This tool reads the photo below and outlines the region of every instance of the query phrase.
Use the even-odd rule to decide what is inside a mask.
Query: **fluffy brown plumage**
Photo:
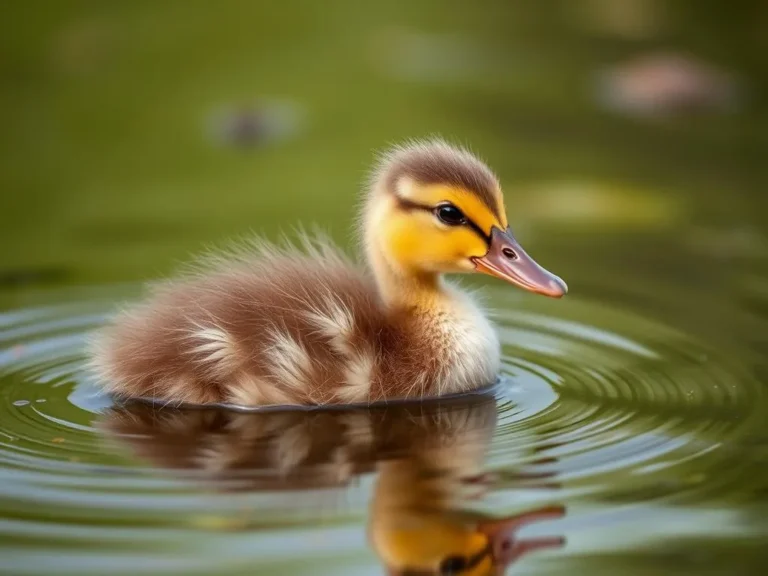
[[[506,228],[501,192],[491,170],[467,152],[438,141],[395,149],[382,164],[367,195],[363,216],[363,237],[370,268],[358,267],[326,239],[303,235],[301,245],[281,247],[257,241],[203,260],[191,274],[155,286],[146,301],[123,312],[94,337],[91,358],[95,372],[108,391],[124,397],[150,397],[164,402],[225,403],[255,406],[281,404],[339,404],[425,396],[465,391],[492,383],[499,367],[499,345],[492,327],[470,297],[442,282],[441,272],[472,271],[477,259],[490,252],[492,231]],[[451,201],[465,212],[467,225],[445,224],[435,210]]]
[[[329,244],[307,240],[303,248],[261,245],[218,257],[189,278],[156,286],[147,303],[123,312],[95,343],[94,356],[102,381],[117,394],[191,403],[227,402],[241,405],[349,403],[436,393],[441,359],[434,354],[439,342],[428,338],[430,327],[407,313],[387,310],[379,298],[374,280]]]

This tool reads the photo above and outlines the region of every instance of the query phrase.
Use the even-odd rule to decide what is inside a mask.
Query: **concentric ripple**
[[[614,505],[642,502],[644,506],[691,505],[731,498],[737,476],[741,496],[751,480],[756,493],[764,489],[753,469],[766,461],[765,450],[755,450],[765,397],[749,365],[735,360],[725,347],[700,341],[661,321],[599,302],[571,298],[554,317],[549,303],[508,301],[507,291],[492,295],[504,351],[504,375],[495,403],[459,406],[389,410],[388,414],[360,411],[330,415],[185,415],[172,411],[113,409],[108,399],[100,396],[84,371],[83,347],[87,334],[102,323],[119,298],[106,291],[58,298],[61,304],[12,310],[0,315],[0,565],[2,574],[245,573],[260,568],[291,575],[303,559],[312,561],[312,573],[375,573],[376,560],[366,543],[367,504],[377,493],[377,462],[401,453],[417,461],[421,453],[442,454],[467,477],[486,469],[494,473],[484,495],[505,507],[558,500],[587,506],[582,526],[572,518],[552,523],[570,534],[598,521]],[[622,522],[637,522],[633,511]]]
[[[637,498],[637,491],[659,488],[665,497],[694,497],[694,488],[722,494],[724,488],[701,470],[689,475],[699,458],[707,457],[705,469],[722,465],[714,455],[725,443],[729,448],[718,456],[733,459],[735,447],[750,437],[759,421],[757,406],[764,401],[761,385],[742,362],[734,361],[727,353],[692,339],[664,324],[607,308],[579,302],[570,308],[574,316],[599,318],[600,327],[528,312],[507,311],[500,313],[502,339],[508,343],[508,372],[521,387],[530,379],[544,380],[557,392],[557,400],[530,418],[516,419],[513,393],[503,405],[496,443],[499,466],[504,467],[505,454],[511,449],[525,453],[533,471],[553,477],[564,486],[595,498]],[[685,481],[676,480],[677,491],[670,491],[670,468],[684,467]],[[755,465],[747,460],[741,467]]]

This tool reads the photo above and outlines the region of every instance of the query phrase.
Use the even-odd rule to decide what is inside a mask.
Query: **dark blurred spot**
[[[300,124],[301,117],[300,110],[294,104],[280,103],[255,104],[223,109],[214,114],[210,123],[210,131],[214,140],[223,145],[245,148],[254,148],[285,139],[295,134]]]
[[[39,284],[46,284],[60,282],[65,280],[71,276],[71,272],[63,268],[51,267],[49,268],[38,268],[7,270],[0,270],[0,288],[13,288]]]

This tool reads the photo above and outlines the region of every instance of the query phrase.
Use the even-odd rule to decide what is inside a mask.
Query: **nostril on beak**
[[[506,247],[502,249],[502,254],[503,252],[504,256],[511,260],[513,260],[517,259],[517,255],[513,249]]]

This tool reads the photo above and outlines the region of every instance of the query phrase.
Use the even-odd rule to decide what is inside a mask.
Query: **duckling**
[[[179,410],[128,402],[107,410],[96,425],[107,436],[166,473],[178,469],[180,478],[206,484],[215,491],[270,492],[272,508],[281,493],[287,492],[284,506],[319,504],[327,514],[326,501],[317,501],[323,494],[337,504],[348,500],[328,489],[347,489],[356,478],[375,473],[366,528],[369,544],[390,576],[453,574],[471,576],[504,574],[510,565],[531,551],[563,547],[564,539],[556,535],[520,540],[516,532],[531,522],[559,519],[565,515],[564,506],[552,505],[507,516],[490,515],[469,507],[469,502],[483,499],[491,475],[484,471],[485,458],[495,430],[497,414],[495,400],[487,395],[473,395],[456,399],[364,409],[303,412],[289,411],[245,414],[227,410]],[[234,525],[246,529],[250,519],[239,517]],[[313,491],[314,499],[297,498],[303,491]],[[529,487],[531,475],[519,473]],[[263,522],[261,512],[253,511],[254,517]]]
[[[443,280],[443,273],[485,273],[535,293],[561,298],[567,291],[564,281],[539,266],[520,246],[509,230],[500,183],[489,167],[470,152],[439,140],[400,145],[383,154],[364,193],[359,227],[367,266],[358,266],[324,236],[303,234],[298,245],[278,246],[259,240],[202,259],[190,273],[155,286],[147,300],[121,313],[94,337],[90,358],[97,378],[114,396],[150,398],[167,403],[227,403],[246,406],[368,403],[395,398],[405,399],[464,392],[493,384],[500,366],[500,346],[492,325],[471,296]]]

